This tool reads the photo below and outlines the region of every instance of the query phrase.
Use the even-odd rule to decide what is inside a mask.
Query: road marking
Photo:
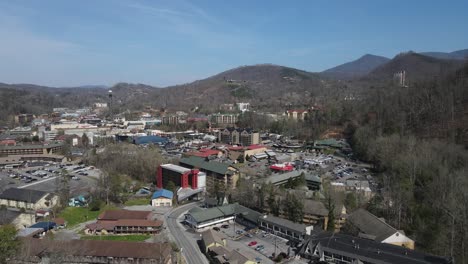
[[[58,177],[59,176],[56,176],[43,180],[28,184],[27,184],[23,186],[18,187],[18,189],[20,189],[32,186],[38,184],[48,181],[49,181]]]

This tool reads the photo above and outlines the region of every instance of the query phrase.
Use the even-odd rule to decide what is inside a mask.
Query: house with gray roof
[[[229,204],[227,205],[214,207],[206,209],[198,207],[196,207],[188,211],[188,212],[185,216],[185,222],[193,228],[197,230],[214,225],[228,222],[235,219],[235,211],[237,204]]]
[[[32,225],[36,223],[36,218],[34,214],[28,213],[24,213],[14,209],[13,210],[5,208],[6,209],[0,209],[0,226],[10,224],[14,226],[17,230],[23,229],[28,226]]]
[[[454,264],[453,260],[448,257],[443,257],[431,255],[405,248],[389,244],[381,243],[372,240],[338,233],[326,232],[314,232],[302,242],[297,252],[302,258],[311,260],[311,263],[319,263],[320,261],[328,263],[362,263],[385,264],[399,264],[403,263],[408,264]]]
[[[346,231],[354,235],[372,240],[380,243],[384,243],[389,244],[406,247],[407,248],[414,249],[414,241],[405,235],[404,231],[396,229],[387,223],[382,219],[372,214],[366,210],[361,208],[355,211],[347,217]]]
[[[33,210],[41,209],[46,208],[51,208],[58,204],[59,199],[57,195],[50,193],[42,191],[27,189],[13,188],[9,188],[0,194],[0,205],[4,205],[11,208],[23,208]]]
[[[308,226],[303,224],[297,223],[292,222],[292,221],[271,215],[264,215],[258,219],[259,224],[259,228],[268,232],[287,239],[292,241],[299,242],[303,240],[307,234],[309,234],[313,230],[313,226]]]

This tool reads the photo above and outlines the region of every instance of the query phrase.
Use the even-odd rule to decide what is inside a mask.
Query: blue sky
[[[320,71],[357,58],[367,53],[392,57],[402,51],[451,51],[468,48],[468,1],[391,1],[376,0],[362,1],[254,1],[250,0],[222,1],[184,1],[102,0],[56,1],[48,0],[36,1],[0,0],[0,82],[13,83],[31,83],[55,86],[71,86],[93,84],[111,85],[120,82],[144,83],[157,86],[179,84],[201,79],[228,69],[244,65],[271,63],[288,66],[310,71]]]

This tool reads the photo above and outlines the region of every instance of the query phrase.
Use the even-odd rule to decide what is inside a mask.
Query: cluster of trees
[[[108,144],[103,150],[98,153],[94,148],[86,158],[88,163],[100,168],[110,174],[120,174],[129,176],[132,179],[145,182],[154,182],[157,167],[166,161],[164,157],[162,156],[159,148],[155,146],[151,146],[143,147],[131,144],[121,143],[117,144]]]
[[[117,203],[123,203],[128,199],[130,187],[136,182],[142,182],[146,183],[155,181],[157,167],[166,161],[158,148],[153,146],[149,146],[145,148],[131,144],[119,143],[121,144],[109,144],[98,154],[94,148],[85,158],[87,163],[100,168],[103,172],[97,184],[96,189],[94,194],[94,198],[108,203],[112,202]]]
[[[375,214],[385,216],[391,224],[398,228],[404,230],[417,241],[420,247],[436,254],[447,255],[455,255],[465,259],[467,250],[465,246],[468,242],[468,196],[465,192],[468,188],[468,180],[466,176],[468,171],[468,153],[462,146],[437,140],[423,140],[410,136],[402,136],[395,134],[373,138],[359,138],[362,132],[358,131],[368,129],[364,127],[356,131],[355,143],[360,151],[360,155],[372,161],[375,166],[376,171],[380,172],[382,191],[370,208]]]
[[[276,187],[271,184],[263,184],[257,187],[250,181],[246,179],[238,180],[238,186],[231,196],[232,201],[243,205],[250,208],[253,208],[259,211],[269,212],[275,216],[282,216],[294,222],[302,222],[304,206],[302,200],[303,199],[293,192],[286,191],[283,187],[279,188]]]
[[[2,225],[4,226],[0,226],[0,264],[4,264],[9,263],[9,259],[16,254],[20,246],[20,242],[16,237],[17,231],[14,226],[10,225]]]

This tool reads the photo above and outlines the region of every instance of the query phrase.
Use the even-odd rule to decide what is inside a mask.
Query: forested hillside
[[[357,118],[348,122],[348,130],[352,132],[352,142],[355,150],[361,159],[372,162],[382,178],[381,193],[370,205],[370,210],[379,215],[383,215],[392,225],[405,230],[419,242],[418,246],[436,254],[450,255],[451,249],[461,264],[467,260],[468,226],[468,196],[466,192],[468,188],[468,154],[466,149],[468,141],[468,64],[446,78],[419,82],[406,88],[394,87],[374,87],[368,90],[368,96],[355,109]]]

